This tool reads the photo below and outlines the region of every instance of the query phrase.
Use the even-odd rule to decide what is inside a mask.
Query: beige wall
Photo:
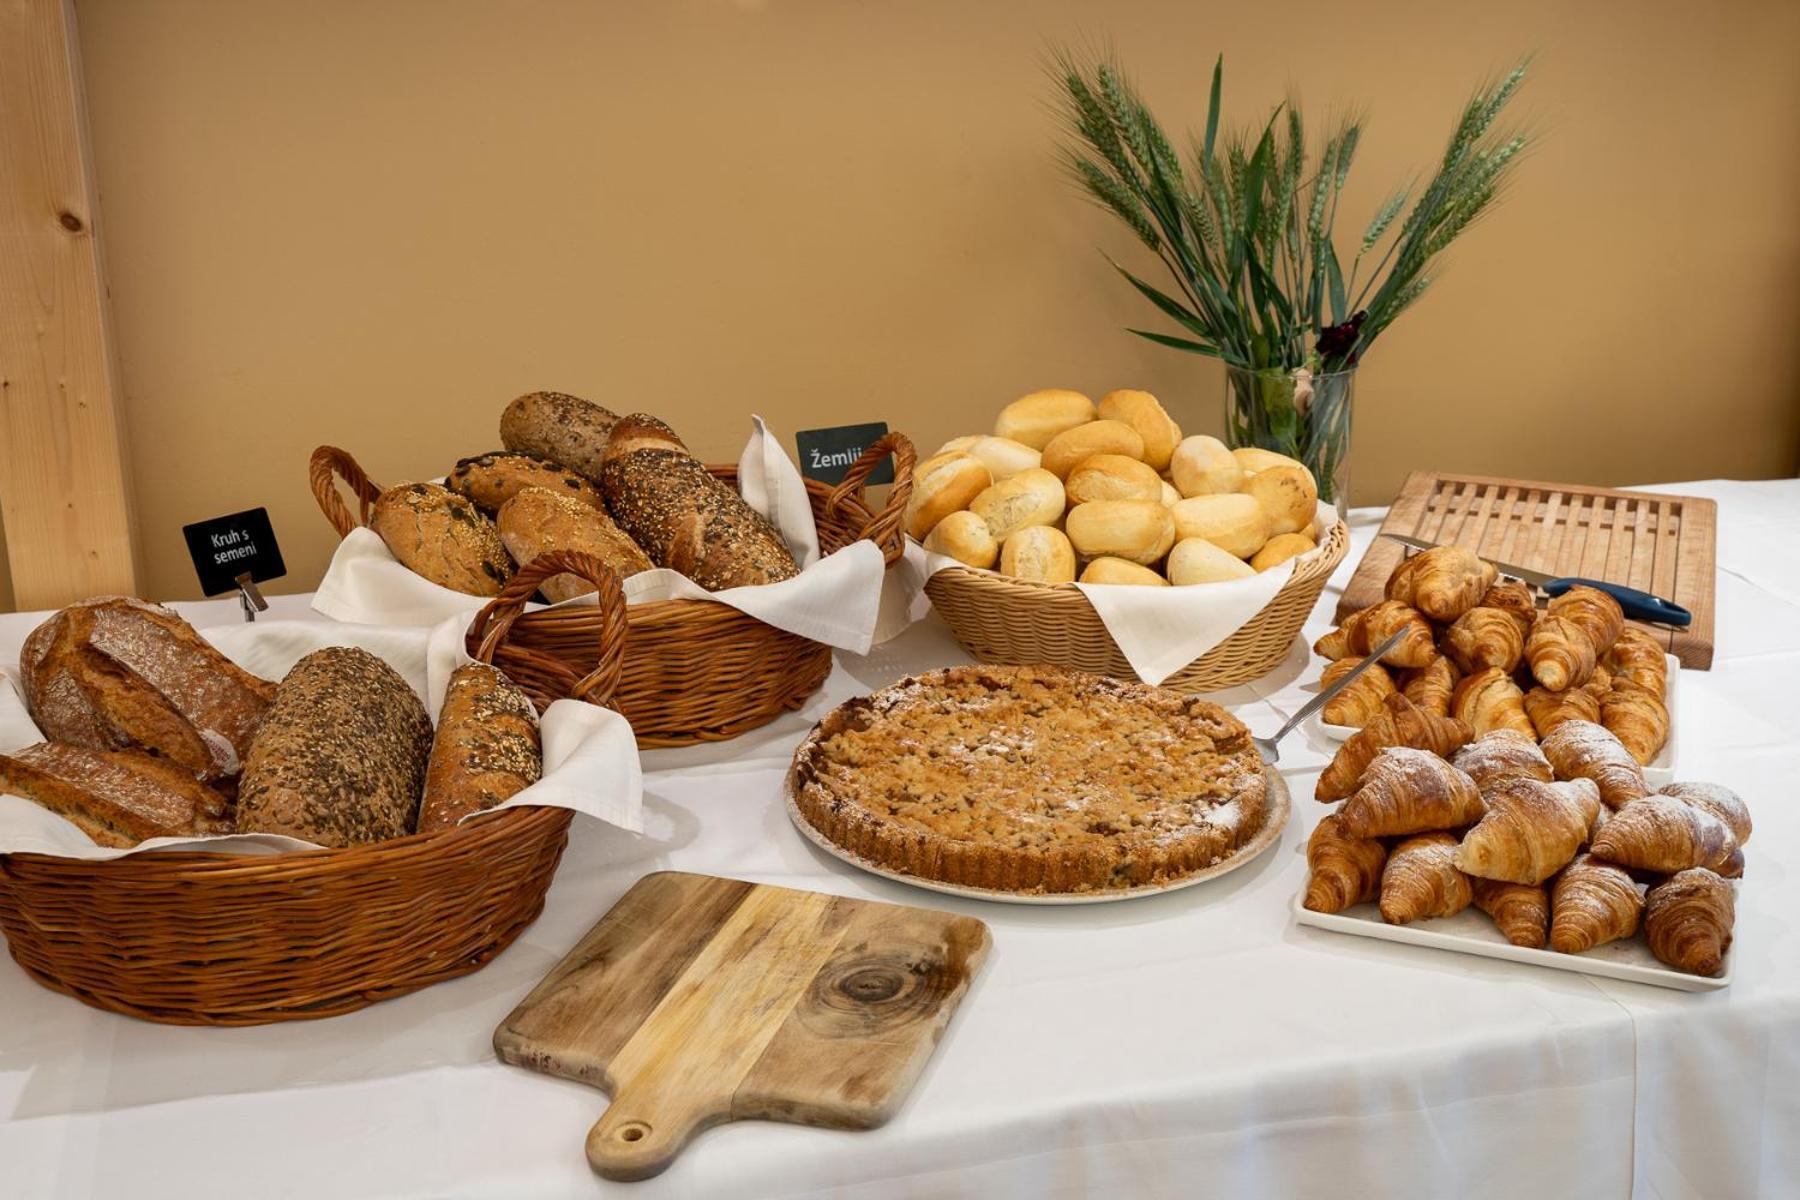
[[[349,446],[381,481],[440,473],[457,455],[493,446],[498,407],[518,391],[549,386],[664,415],[706,456],[733,455],[755,410],[781,428],[884,417],[932,447],[1034,386],[1151,387],[1194,432],[1221,428],[1218,368],[1135,340],[1120,329],[1151,318],[1106,268],[1097,247],[1141,261],[1110,221],[1075,197],[1056,172],[1041,57],[1048,41],[1103,36],[1114,43],[1165,120],[1198,121],[1212,55],[1226,52],[1228,111],[1247,121],[1295,86],[1315,112],[1354,102],[1371,115],[1342,224],[1359,228],[1376,195],[1429,162],[1476,77],[1536,48],[1539,68],[1519,107],[1549,132],[1506,204],[1458,248],[1437,292],[1377,345],[1360,380],[1354,487],[1359,501],[1384,500],[1413,466],[1610,483],[1793,473],[1800,432],[1794,352],[1800,312],[1800,4],[1663,2],[1401,3],[990,2],[288,3],[79,0],[82,33],[149,593],[194,594],[178,526],[200,517],[266,503],[288,552],[290,590],[316,580],[334,540],[305,490],[305,456],[320,441]]]

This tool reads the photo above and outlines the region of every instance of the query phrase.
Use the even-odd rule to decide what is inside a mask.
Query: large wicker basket
[[[613,703],[631,722],[641,747],[670,747],[732,738],[802,706],[828,675],[832,659],[830,647],[776,628],[725,605],[705,600],[668,600],[628,606],[629,635],[621,680]],[[865,537],[881,547],[890,568],[905,549],[901,518],[911,490],[915,451],[905,435],[890,432],[870,447],[837,487],[807,481],[822,550],[828,554]],[[322,446],[311,456],[311,487],[323,513],[342,537],[368,521],[371,506],[381,492],[346,451]],[[572,663],[591,662],[597,650],[601,623],[593,608],[575,606],[527,613],[516,621],[510,644]],[[872,512],[863,487],[868,476],[891,452],[896,476],[883,509]],[[736,486],[736,466],[713,465],[708,468],[720,480]],[[345,504],[336,484],[341,479],[359,503],[354,515]]]
[[[16,962],[37,981],[96,1007],[167,1024],[246,1025],[334,1016],[481,969],[537,917],[565,846],[572,813],[558,808],[514,808],[471,819],[457,827],[359,847],[246,856],[206,852],[147,852],[103,862],[27,853],[0,856],[0,924]],[[623,597],[611,571],[587,555],[548,555],[529,566],[491,606],[480,658],[513,660],[514,677],[540,707],[564,695],[604,704],[618,680],[625,623]],[[604,653],[589,672],[577,674],[504,644],[506,629],[541,580],[566,569],[587,576],[601,586]]]
[[[933,606],[965,649],[980,661],[1012,665],[1055,665],[1127,679],[1138,677],[1081,591],[1072,584],[1039,583],[965,568],[950,568],[934,574],[925,585]],[[1267,674],[1279,664],[1323,591],[1327,579],[1348,551],[1348,530],[1340,520],[1329,532],[1317,554],[1298,565],[1289,581],[1263,610],[1222,642],[1163,682],[1163,686],[1186,692],[1213,691],[1245,683]]]

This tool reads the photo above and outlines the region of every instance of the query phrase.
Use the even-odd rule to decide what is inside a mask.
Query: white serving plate
[[[1304,908],[1303,894],[1294,896],[1293,907],[1298,923],[1346,934],[1408,944],[1690,992],[1714,991],[1730,985],[1734,952],[1728,951],[1723,973],[1717,977],[1702,977],[1674,970],[1655,959],[1641,933],[1578,955],[1514,946],[1503,937],[1488,916],[1473,906],[1455,915],[1401,926],[1384,923],[1374,902],[1359,905],[1338,914],[1321,914]]]
[[[1646,780],[1653,788],[1659,788],[1677,779],[1678,745],[1681,723],[1678,715],[1681,667],[1680,660],[1674,655],[1665,654],[1668,684],[1664,702],[1670,716],[1670,729],[1668,739],[1656,758],[1644,768]],[[1359,731],[1357,727],[1329,724],[1316,716],[1313,720],[1320,733],[1327,739],[1340,742]]]
[[[811,826],[796,804],[790,789],[784,784],[787,812],[793,824],[810,842],[828,854],[858,868],[892,880],[939,893],[1007,903],[1039,905],[1070,905],[1104,903],[1158,895],[1191,887],[1248,865],[1277,842],[1291,814],[1291,798],[1286,783],[1275,769],[1265,766],[1264,777],[1269,782],[1270,818],[1255,838],[1226,860],[1194,874],[1167,884],[1094,893],[1032,894],[962,886],[917,877],[867,860],[837,845]]]

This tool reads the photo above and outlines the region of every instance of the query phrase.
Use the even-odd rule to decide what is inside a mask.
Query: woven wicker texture
[[[1083,594],[1072,584],[1052,584],[1022,580],[964,568],[951,568],[934,574],[925,586],[934,607],[966,650],[980,661],[1008,665],[1056,665],[1130,680],[1138,677]],[[1300,566],[1271,602],[1231,636],[1163,682],[1163,686],[1186,692],[1210,692],[1258,679],[1278,666],[1348,548],[1348,530],[1341,521],[1328,533],[1318,557]]]
[[[517,808],[476,817],[458,827],[350,849],[327,849],[260,856],[152,852],[100,862],[33,854],[0,856],[0,924],[14,958],[36,981],[97,1007],[159,1022],[201,1025],[245,1025],[333,1016],[478,970],[512,942],[537,916],[565,846],[572,813],[562,808]],[[567,570],[597,582],[606,653],[579,674],[561,665],[514,677],[540,707],[572,693],[603,704],[619,674],[625,608],[617,578],[587,554],[551,554],[531,563],[481,616],[488,632],[478,657],[506,658],[506,631],[542,579]]]
[[[822,685],[831,667],[831,647],[777,629],[725,605],[705,600],[669,600],[629,606],[625,659],[613,705],[630,719],[641,747],[671,747],[732,738],[799,707]],[[806,481],[822,549],[828,554],[864,537],[876,542],[891,567],[904,551],[903,512],[911,491],[915,452],[905,435],[890,432],[870,447],[836,487]],[[574,666],[594,662],[603,632],[596,610],[580,606],[528,613],[519,618],[496,662],[511,672],[521,651]],[[366,521],[380,491],[345,450],[321,446],[310,459],[310,484],[322,511],[342,537]],[[880,512],[870,510],[864,487],[867,477],[891,452],[896,479]],[[709,466],[715,477],[736,487],[736,466]],[[346,504],[336,482],[341,479],[358,504],[355,512]]]

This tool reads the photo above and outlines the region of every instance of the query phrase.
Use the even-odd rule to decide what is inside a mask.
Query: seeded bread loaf
[[[284,677],[243,770],[238,797],[239,831],[284,834],[334,848],[370,843],[411,833],[419,805],[432,738],[432,725],[418,696],[393,668],[363,649],[330,646],[303,657]]]
[[[376,499],[370,524],[399,562],[425,579],[459,592],[482,596],[498,595],[512,575],[512,564],[493,522],[466,498],[436,484],[412,483],[389,488]]]
[[[419,833],[453,826],[468,814],[493,808],[540,779],[542,770],[541,747],[536,715],[530,700],[501,671],[485,663],[470,663],[458,668],[450,677],[430,754],[418,824]]]
[[[649,558],[614,522],[605,511],[590,508],[576,500],[544,488],[528,487],[516,494],[499,510],[498,526],[503,543],[515,561],[522,564],[553,549],[582,551],[600,558],[623,579],[654,567]],[[596,591],[594,583],[567,572],[544,580],[539,589],[546,599],[554,603]]]
[[[581,475],[557,464],[521,452],[496,451],[459,460],[446,479],[446,488],[470,500],[489,514],[495,513],[518,492],[529,487],[544,488],[594,509],[603,509],[603,504],[597,489]]]
[[[514,399],[503,412],[500,423],[501,440],[508,450],[520,451],[573,470],[597,482],[611,431],[619,417],[601,405],[561,392],[532,392]]]
[[[607,507],[622,530],[647,553],[654,564],[679,571],[707,590],[770,583],[796,576],[800,568],[774,526],[692,456],[671,428],[654,417],[636,414],[622,418],[612,431],[599,481]]]
[[[98,845],[126,849],[152,837],[198,836],[229,832],[225,797],[173,763],[136,750],[102,751],[53,741],[30,746],[12,755],[0,755],[0,792],[22,796],[74,823]]]

